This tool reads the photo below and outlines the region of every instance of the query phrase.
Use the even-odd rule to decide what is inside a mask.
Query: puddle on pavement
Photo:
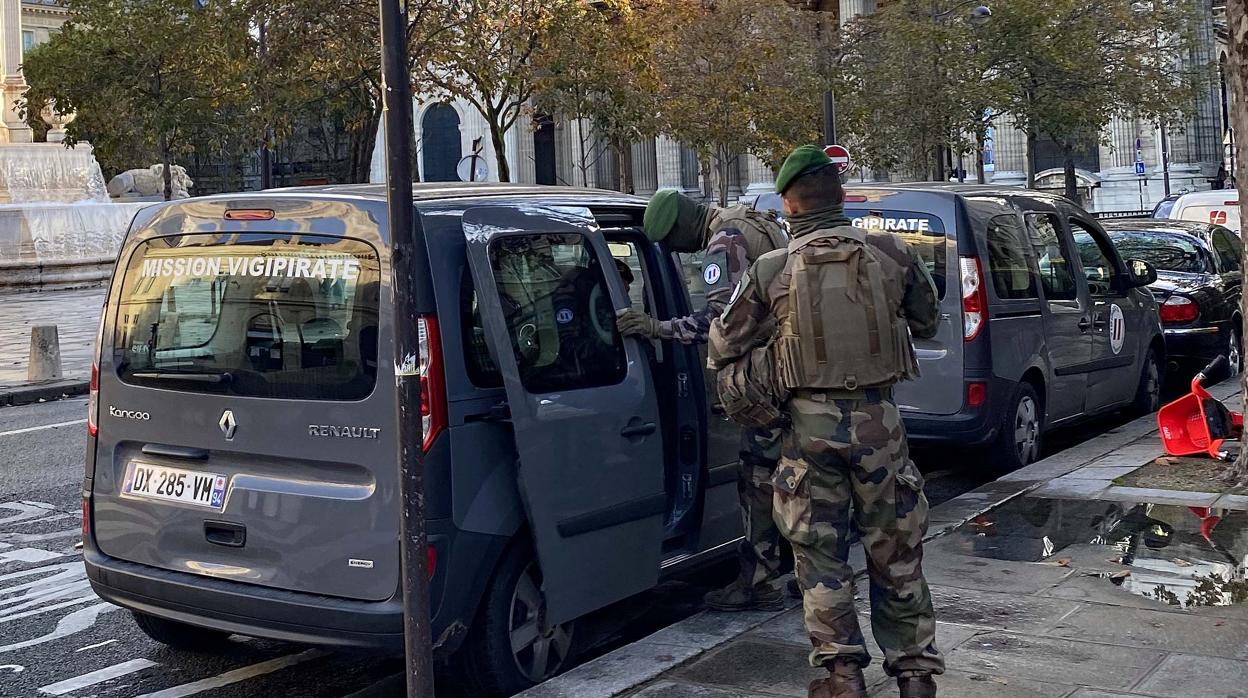
[[[997,560],[1042,563],[1072,569],[1072,574],[1096,578],[1113,587],[1176,607],[1223,606],[1248,603],[1248,512],[1167,505],[1022,497],[976,519],[929,544],[932,554],[947,552]]]

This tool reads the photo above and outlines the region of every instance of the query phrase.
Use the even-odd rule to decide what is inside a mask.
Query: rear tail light
[[[434,577],[436,572],[438,559],[437,551],[433,544],[429,544],[427,547],[427,576],[431,581]]]
[[[1199,310],[1197,304],[1188,298],[1182,296],[1174,295],[1165,301],[1159,308],[1159,316],[1162,323],[1168,325],[1187,324],[1199,318]]]
[[[867,201],[867,197],[863,195],[852,195],[848,194],[844,196],[843,201],[845,203],[859,203]]]
[[[92,362],[89,387],[88,413],[87,418],[88,433],[92,437],[98,436],[99,383],[99,369],[98,362]]]
[[[971,342],[979,335],[988,320],[988,306],[986,290],[983,280],[982,267],[978,257],[967,256],[960,258],[963,321],[965,342]]]
[[[418,323],[420,362],[420,390],[423,442],[422,447],[425,452],[429,450],[436,438],[447,426],[447,409],[445,385],[440,337],[436,317],[432,315],[420,316]]]
[[[967,384],[967,405],[971,407],[978,407],[986,404],[987,394],[987,384],[982,382],[973,382]]]
[[[275,216],[274,210],[260,209],[231,209],[224,212],[224,219],[228,220],[243,221],[265,221],[272,220]]]

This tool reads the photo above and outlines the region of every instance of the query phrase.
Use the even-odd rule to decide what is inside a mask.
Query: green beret
[[[775,192],[782,194],[794,180],[802,176],[834,164],[821,147],[814,145],[804,145],[795,149],[786,159],[780,169],[775,181]]]
[[[643,216],[643,228],[646,235],[652,242],[658,242],[664,239],[670,232],[677,219],[679,204],[679,192],[675,189],[664,189],[655,193],[648,203]]]

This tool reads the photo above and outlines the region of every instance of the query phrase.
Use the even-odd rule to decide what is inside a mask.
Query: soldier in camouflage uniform
[[[621,334],[671,340],[687,344],[706,342],[711,320],[722,313],[736,284],[755,260],[768,251],[783,249],[789,240],[776,216],[753,211],[741,204],[725,208],[712,207],[672,190],[661,190],[649,201],[644,217],[644,230],[651,241],[662,242],[669,251],[689,253],[703,251],[702,274],[706,292],[706,307],[686,317],[660,321],[636,309],[619,310],[617,322]],[[772,584],[780,574],[781,540],[773,519],[771,477],[780,454],[780,430],[742,429],[738,486],[746,535],[739,548],[740,574],[729,586],[706,594],[706,605],[718,610],[733,611],[761,608],[775,609],[782,606],[781,592]]]
[[[905,430],[891,390],[895,381],[917,376],[917,362],[909,336],[932,337],[937,329],[938,311],[934,285],[923,263],[894,235],[853,229],[843,211],[843,192],[837,171],[820,148],[805,145],[788,157],[777,178],[794,240],[787,251],[765,255],[753,266],[710,331],[710,367],[718,370],[756,346],[768,326],[776,326],[777,370],[790,395],[785,407],[792,424],[785,429],[781,459],[773,480],[777,524],[794,549],[808,633],[812,643],[811,664],[828,668],[831,676],[811,683],[810,698],[866,698],[862,669],[870,660],[856,613],[847,537],[852,520],[867,552],[872,628],[884,655],[885,672],[897,678],[902,698],[935,698],[934,674],[943,673],[944,660],[935,643],[935,616],[921,564],[928,509],[921,475],[909,458]],[[814,287],[797,272],[798,257],[813,247],[814,259],[842,261],[853,255],[836,256],[848,249],[862,254]],[[874,346],[881,341],[890,349],[867,362],[844,351],[823,353],[818,363],[802,358],[812,334],[834,348],[837,342]],[[857,317],[891,319],[894,342],[878,333],[842,331],[840,336],[823,337],[822,327],[842,329],[854,311]],[[851,377],[836,389],[818,376],[841,376],[845,366],[873,378],[860,385]],[[846,290],[865,275],[876,274],[866,292]]]

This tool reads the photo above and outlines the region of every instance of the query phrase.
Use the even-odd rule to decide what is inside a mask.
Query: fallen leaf
[[[1071,559],[1067,558],[1063,558],[1056,561],[1056,565],[1062,567],[1069,567],[1070,563],[1071,563]]]
[[[1172,561],[1174,564],[1180,567],[1186,567],[1191,566],[1194,564],[1181,558],[1174,558]]]
[[[1165,457],[1159,457],[1155,462],[1160,465],[1176,465],[1180,462],[1177,458]]]
[[[1112,573],[1108,578],[1112,581],[1120,581],[1125,579],[1131,576],[1131,572],[1128,570],[1122,570],[1117,572]]]

